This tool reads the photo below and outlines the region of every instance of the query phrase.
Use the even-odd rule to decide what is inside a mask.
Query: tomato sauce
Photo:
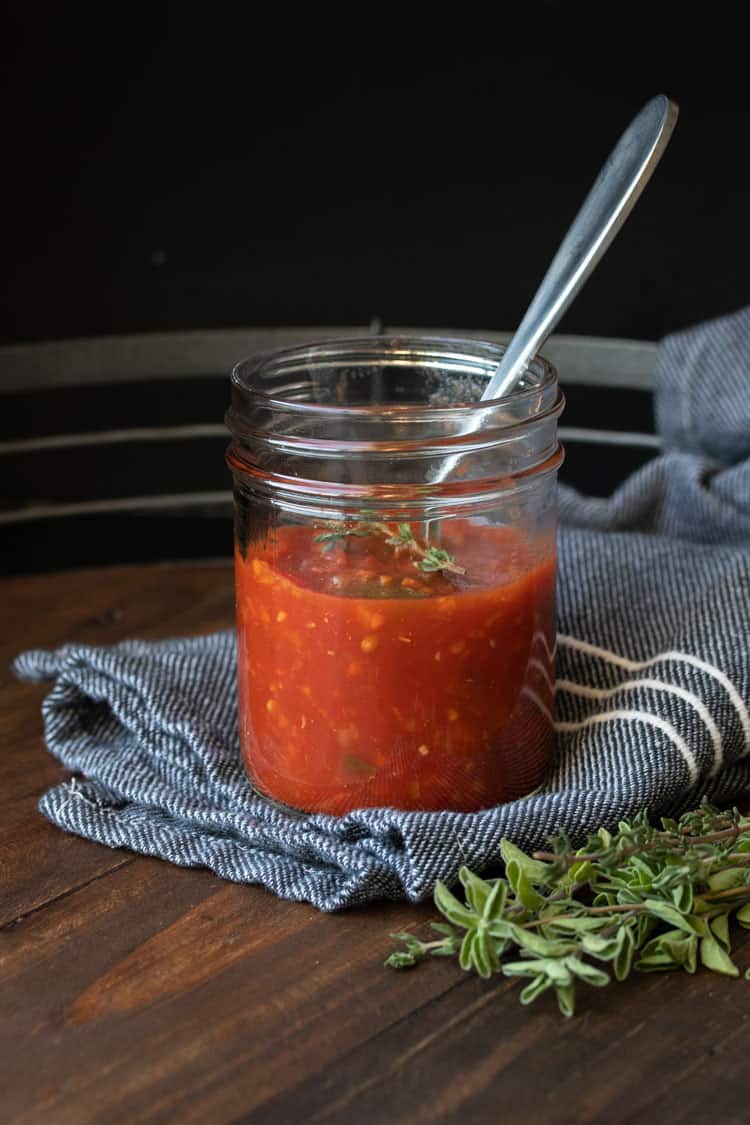
[[[446,520],[440,541],[466,573],[421,573],[409,552],[396,550],[383,536],[365,535],[322,545],[310,527],[283,527],[236,556],[239,674],[240,738],[245,765],[257,790],[281,803],[305,811],[339,814],[363,806],[390,806],[402,809],[474,811],[522,796],[539,785],[553,752],[555,558],[553,545],[533,546],[517,531]]]

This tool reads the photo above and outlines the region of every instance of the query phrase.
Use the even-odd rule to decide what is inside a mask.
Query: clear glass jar
[[[503,352],[494,344],[466,339],[369,337],[290,348],[241,361],[232,372],[228,460],[234,477],[240,740],[245,766],[256,791],[290,808],[338,814],[366,805],[428,810],[477,810],[519,797],[538,787],[553,754],[555,600],[556,476],[562,457],[556,422],[564,403],[553,366],[537,357],[515,392],[501,401],[478,401]]]

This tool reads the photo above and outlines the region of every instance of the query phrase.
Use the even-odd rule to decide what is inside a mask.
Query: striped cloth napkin
[[[439,878],[451,883],[463,861],[478,870],[497,862],[499,840],[506,835],[528,850],[543,845],[549,835],[564,828],[575,841],[602,824],[611,826],[642,808],[672,815],[701,801],[734,799],[750,786],[750,311],[745,311],[666,338],[659,350],[655,409],[665,451],[635,474],[609,500],[591,499],[561,487],[556,763],[543,789],[533,796],[475,814],[403,812],[370,808],[341,817],[288,815],[254,796],[240,766],[236,725],[234,638],[230,633],[156,643],[132,641],[106,648],[72,644],[53,652],[30,651],[17,658],[16,672],[22,678],[55,680],[42,712],[48,747],[77,777],[46,792],[39,807],[57,826],[90,839],[187,865],[207,867],[228,880],[262,884],[281,896],[332,910],[381,898],[423,899]]]

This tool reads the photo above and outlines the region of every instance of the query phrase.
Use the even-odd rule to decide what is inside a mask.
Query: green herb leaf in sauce
[[[465,574],[465,568],[457,564],[452,556],[445,549],[421,543],[415,536],[409,524],[401,522],[395,526],[378,520],[364,517],[370,517],[372,513],[362,513],[363,518],[356,523],[332,522],[327,525],[327,530],[314,535],[314,542],[319,543],[324,554],[330,551],[339,543],[345,543],[351,537],[366,537],[374,535],[384,536],[386,544],[394,548],[396,554],[406,551],[413,557],[413,566],[423,573],[447,572],[461,575]]]
[[[376,767],[368,761],[351,753],[344,753],[342,756],[342,765],[347,773],[354,777],[360,779],[374,776],[377,771]]]

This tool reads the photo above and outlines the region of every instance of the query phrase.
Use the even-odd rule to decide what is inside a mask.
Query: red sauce
[[[258,791],[297,809],[338,814],[362,806],[393,806],[403,809],[474,811],[525,795],[540,783],[553,751],[554,548],[539,551],[514,531],[455,522],[444,524],[442,544],[466,570],[466,575],[419,573],[407,552],[398,553],[380,536],[350,538],[325,553],[312,528],[284,527],[263,544],[250,544],[246,558],[236,554],[238,621],[240,734],[245,765]]]

